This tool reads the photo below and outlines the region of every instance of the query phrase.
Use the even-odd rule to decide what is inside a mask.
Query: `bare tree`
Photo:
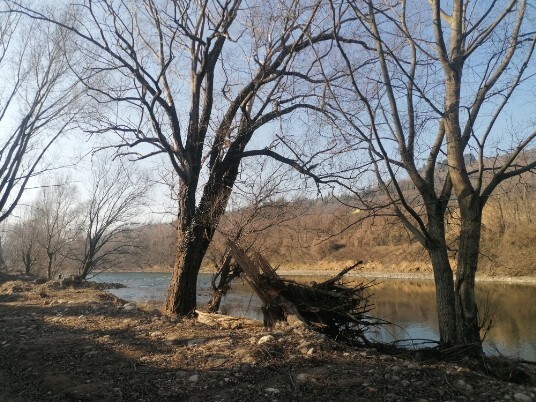
[[[354,19],[354,31],[363,41],[360,45],[337,43],[346,77],[331,85],[332,99],[330,106],[342,113],[340,128],[343,138],[358,142],[372,168],[370,172],[377,179],[379,197],[373,197],[370,190],[360,198],[360,208],[375,213],[395,214],[427,251],[434,269],[441,347],[468,346],[477,353],[481,352],[480,322],[475,297],[475,276],[477,272],[483,208],[500,183],[536,168],[534,153],[524,152],[535,143],[534,121],[523,122],[514,109],[522,107],[523,88],[528,89],[534,74],[533,53],[536,41],[533,12],[524,0],[511,0],[507,2],[485,2],[456,0],[442,4],[440,0],[389,3],[369,0],[332,3],[333,19]],[[455,282],[446,239],[446,216],[449,206],[459,211],[459,235],[454,246],[457,270]],[[520,124],[510,131],[503,122],[510,114]],[[412,186],[403,186],[409,180]]]
[[[293,157],[288,158],[276,152],[285,143],[281,140],[252,142],[254,135],[262,127],[270,128],[270,124],[284,117],[289,118],[299,110],[316,111],[323,93],[324,80],[314,68],[316,60],[309,51],[316,47],[317,55],[329,51],[329,46],[315,46],[332,41],[333,33],[321,1],[282,0],[270,3],[234,0],[216,1],[132,1],[87,0],[71,5],[71,14],[80,20],[75,24],[62,23],[50,15],[31,10],[16,2],[7,2],[13,11],[43,21],[52,22],[73,33],[88,58],[88,69],[79,73],[89,92],[102,104],[98,112],[103,120],[98,132],[114,130],[119,136],[118,150],[141,159],[161,152],[165,154],[179,177],[177,251],[173,274],[165,306],[166,312],[187,315],[196,309],[196,282],[201,263],[225,209],[238,174],[242,157],[269,156],[290,164],[303,173],[309,173],[317,162],[314,157],[300,161]],[[108,121],[103,112],[106,108],[121,111]],[[256,150],[254,143],[269,143]]]
[[[302,189],[296,185],[296,176],[288,166],[281,165],[273,167],[268,159],[263,163],[257,163],[253,166],[249,166],[236,183],[233,194],[228,205],[228,210],[219,223],[216,237],[209,250],[209,256],[214,262],[215,270],[212,280],[212,295],[209,305],[209,311],[218,312],[222,298],[228,291],[233,280],[241,275],[241,269],[232,259],[229,243],[238,244],[246,251],[254,247],[257,252],[262,252],[266,235],[269,230],[290,222],[299,216],[303,216],[308,209],[308,205],[302,205],[298,202],[289,202],[285,200],[284,195],[296,197]]]
[[[36,228],[34,216],[27,209],[21,215],[19,219],[10,225],[8,235],[6,239],[6,253],[11,265],[15,268],[22,268],[27,276],[35,273],[34,269],[38,260],[37,228]]]
[[[43,185],[40,191],[38,198],[33,206],[32,211],[36,226],[37,236],[37,242],[45,255],[44,260],[39,259],[39,263],[46,273],[47,279],[52,279],[61,268],[67,258],[69,248],[77,236],[80,226],[79,217],[80,215],[79,206],[77,202],[78,192],[77,188],[69,183],[67,178],[60,178],[57,183]]]
[[[91,169],[92,173],[90,188],[90,199],[85,205],[82,213],[84,217],[82,241],[83,245],[81,254],[75,253],[73,257],[79,264],[79,276],[84,279],[90,274],[107,269],[121,261],[128,260],[133,262],[139,252],[132,238],[135,233],[136,224],[141,218],[141,209],[149,188],[148,180],[141,174],[128,170],[119,160],[111,165],[109,154],[102,156],[94,162]]]
[[[40,25],[33,21],[22,21],[19,15],[1,13],[0,18],[0,70],[2,74],[2,83],[0,92],[0,222],[5,220],[17,205],[30,179],[48,168],[42,164],[43,158],[53,143],[63,134],[73,128],[74,116],[77,112],[76,100],[80,94],[79,84],[70,73],[66,53],[67,33],[57,27]]]

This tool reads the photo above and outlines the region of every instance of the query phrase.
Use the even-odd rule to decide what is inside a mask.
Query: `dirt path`
[[[201,314],[198,319],[181,321],[163,316],[157,311],[146,311],[100,290],[89,288],[60,289],[58,283],[38,285],[20,281],[7,281],[0,286],[0,401],[303,401],[448,401],[535,400],[536,388],[499,381],[453,363],[416,360],[413,355],[386,356],[373,350],[355,349],[343,346],[301,327],[283,327],[268,333],[257,322],[224,316]]]

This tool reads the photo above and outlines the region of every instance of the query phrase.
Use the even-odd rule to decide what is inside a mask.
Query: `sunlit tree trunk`
[[[461,344],[472,346],[472,350],[476,352],[482,352],[478,311],[475,296],[475,275],[477,271],[481,231],[481,211],[479,197],[467,197],[460,205],[461,223],[457,263],[456,286],[456,308],[458,328],[458,336]]]

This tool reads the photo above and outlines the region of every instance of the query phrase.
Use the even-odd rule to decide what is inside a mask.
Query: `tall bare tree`
[[[529,9],[526,0],[510,0],[506,2],[487,2],[456,0],[448,2],[437,0],[388,2],[368,0],[331,3],[334,20],[351,19],[355,21],[353,32],[363,40],[357,49],[355,44],[337,43],[345,77],[330,86],[334,97],[330,105],[341,113],[341,134],[359,143],[372,167],[371,172],[379,185],[380,198],[362,197],[360,208],[374,212],[394,213],[428,252],[434,269],[441,346],[445,348],[457,345],[470,346],[477,353],[481,352],[480,322],[475,297],[475,276],[477,272],[483,208],[499,183],[536,168],[535,154],[527,151],[536,138],[534,120],[523,121],[517,109],[522,108],[526,89],[533,88],[535,35],[534,28],[534,8]],[[449,206],[459,211],[459,235],[456,241],[456,276],[454,281],[446,236],[446,214]],[[513,116],[518,125],[511,130],[503,123],[508,116]]]
[[[47,169],[42,163],[45,155],[53,143],[64,133],[74,127],[74,117],[78,110],[76,101],[80,94],[79,83],[70,72],[67,55],[68,33],[58,27],[40,25],[34,21],[22,20],[20,15],[0,13],[0,73],[2,77],[2,84],[0,88],[0,222],[5,220],[17,205],[30,179]]]
[[[225,209],[239,171],[242,158],[250,156],[269,156],[290,164],[306,174],[316,162],[314,158],[301,161],[276,153],[283,142],[278,139],[266,148],[266,135],[258,134],[256,142],[252,140],[261,127],[270,128],[271,123],[302,110],[317,111],[316,105],[323,94],[324,78],[315,74],[316,57],[312,57],[313,47],[318,55],[330,48],[316,45],[333,40],[332,28],[321,1],[280,0],[272,2],[229,0],[222,1],[87,0],[71,4],[70,13],[77,19],[76,24],[61,23],[52,15],[31,10],[17,2],[7,2],[13,12],[21,13],[41,21],[54,23],[75,35],[88,59],[88,69],[79,73],[87,88],[100,103],[99,113],[102,119],[99,131],[115,131],[119,137],[118,150],[142,158],[164,152],[179,177],[177,251],[173,274],[165,306],[166,312],[188,315],[196,309],[196,282],[201,263]],[[103,112],[106,106],[120,112],[107,121]]]
[[[12,222],[9,226],[9,230],[6,239],[6,252],[12,268],[22,268],[27,276],[35,274],[34,269],[38,260],[38,251],[37,237],[38,231],[36,227],[34,217],[27,207],[16,222]]]
[[[56,183],[43,185],[36,201],[32,208],[32,213],[37,233],[37,243],[44,253],[44,258],[37,261],[45,271],[48,279],[53,279],[63,265],[67,258],[69,249],[80,231],[80,214],[78,200],[78,189],[70,183],[68,178],[59,178]]]
[[[92,176],[90,180],[90,199],[83,208],[83,234],[81,240],[83,244],[79,253],[74,253],[73,258],[79,263],[79,274],[81,278],[86,278],[89,274],[109,268],[118,263],[127,260],[133,262],[139,253],[133,242],[136,224],[142,219],[141,209],[149,188],[149,182],[143,175],[127,169],[119,160],[111,165],[109,156],[105,154],[92,163]]]

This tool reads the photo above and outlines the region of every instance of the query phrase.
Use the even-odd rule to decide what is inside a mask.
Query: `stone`
[[[271,342],[275,339],[274,336],[270,335],[264,335],[266,336],[262,336],[257,342],[258,345],[261,345],[266,343]]]
[[[132,303],[128,303],[124,305],[122,307],[124,311],[133,311],[137,309],[137,308],[136,304]]]
[[[188,346],[199,345],[204,343],[208,340],[207,339],[202,337],[197,337],[199,338],[194,338],[188,341],[187,344]]]
[[[296,380],[301,383],[307,381],[308,377],[309,376],[305,373],[298,373],[296,377]]]
[[[418,363],[414,362],[415,363],[411,363],[407,365],[407,368],[410,369],[419,369],[420,367],[420,365]]]
[[[154,331],[149,334],[151,338],[152,337],[159,337],[163,335],[164,334],[160,331]]]
[[[195,375],[191,375],[188,379],[190,382],[194,382],[194,383],[199,381],[199,374],[193,374]]]
[[[279,389],[271,387],[270,388],[266,388],[265,391],[265,392],[273,394],[278,394],[280,392]]]
[[[314,353],[314,348],[310,348],[307,352],[306,354],[309,356],[312,356]]]
[[[251,368],[250,364],[245,363],[240,366],[240,371],[243,373],[247,373]]]
[[[514,399],[519,402],[532,402],[532,397],[523,393],[519,392],[515,394],[514,395]]]
[[[469,392],[473,390],[473,387],[469,384],[468,384],[463,380],[457,380],[455,384],[455,387],[458,389],[463,390]]]

